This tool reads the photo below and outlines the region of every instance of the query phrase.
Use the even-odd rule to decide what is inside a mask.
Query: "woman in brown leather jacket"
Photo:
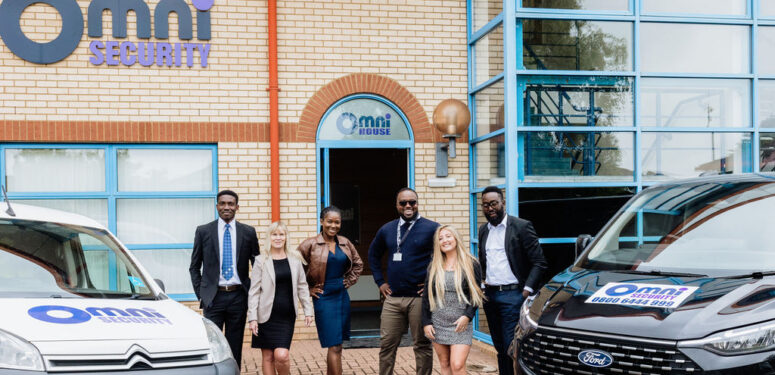
[[[363,264],[355,247],[348,239],[338,234],[341,227],[342,212],[332,205],[321,210],[320,220],[322,231],[317,236],[306,239],[299,245],[298,250],[307,263],[307,279],[313,300],[318,337],[322,347],[328,348],[327,359],[327,375],[342,375],[341,353],[343,340],[350,340],[350,300],[346,289],[355,284],[363,268]]]

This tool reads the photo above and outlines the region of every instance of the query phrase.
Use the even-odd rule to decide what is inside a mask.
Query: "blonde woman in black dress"
[[[433,345],[439,359],[442,375],[466,375],[465,366],[472,342],[473,329],[470,323],[478,307],[482,306],[484,297],[480,287],[482,278],[479,263],[464,247],[457,231],[449,225],[442,225],[436,231],[434,237],[434,251],[425,282],[426,290],[423,296],[423,323],[425,335],[433,341]]]
[[[297,251],[289,249],[287,242],[288,232],[286,226],[279,221],[270,225],[267,231],[268,252],[264,251],[256,259],[251,276],[251,285],[248,298],[248,313],[249,327],[253,334],[252,348],[261,348],[262,356],[262,370],[264,375],[289,375],[290,369],[289,350],[294,330],[294,325],[300,301],[305,315],[305,322],[308,327],[313,320],[313,308],[303,267],[306,263]]]

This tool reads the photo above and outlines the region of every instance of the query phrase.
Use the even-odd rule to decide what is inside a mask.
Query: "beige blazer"
[[[274,267],[271,256],[257,256],[251,275],[251,285],[248,296],[248,321],[256,320],[260,323],[264,323],[269,320],[271,314],[275,293],[275,276]],[[298,312],[300,299],[305,316],[314,316],[314,311],[303,266],[300,260],[289,255],[288,259],[292,277],[292,284],[294,307],[296,312]]]

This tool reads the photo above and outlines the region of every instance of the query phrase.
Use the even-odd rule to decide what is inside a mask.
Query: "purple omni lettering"
[[[621,296],[629,294],[634,292],[639,289],[636,285],[628,284],[622,284],[610,288],[605,291],[605,294],[609,296]]]

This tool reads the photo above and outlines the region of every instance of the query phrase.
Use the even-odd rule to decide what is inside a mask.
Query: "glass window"
[[[678,1],[674,0],[643,0],[643,11],[650,13],[666,13],[689,14],[720,15],[732,15],[743,16],[747,14],[747,0],[682,0]]]
[[[482,306],[477,311],[478,323],[475,328],[476,330],[485,334],[490,334],[489,325],[488,321],[487,320],[486,314]]]
[[[105,190],[105,154],[103,149],[44,149],[32,148],[14,149],[10,148],[5,151],[6,161],[6,180],[9,192],[92,192]]]
[[[525,8],[544,8],[584,10],[604,10],[625,11],[629,10],[629,0],[523,0],[522,6]]]
[[[411,140],[407,124],[399,113],[391,106],[380,100],[372,98],[355,98],[341,101],[327,113],[319,128],[319,139],[340,141],[349,140]]]
[[[635,187],[595,187],[593,188],[522,188],[518,189],[519,199],[519,216],[533,222],[539,236],[543,238],[574,238],[581,234],[595,235],[635,192]],[[585,212],[579,216],[578,212]]]
[[[504,126],[504,88],[502,80],[475,94],[474,101],[476,106],[475,111],[476,136],[482,136],[503,128]]]
[[[775,172],[775,133],[760,133],[759,148],[760,146],[760,171],[765,172]]]
[[[0,295],[10,292],[17,295],[22,291],[26,297],[43,297],[50,298],[54,296],[86,298],[154,298],[143,277],[137,270],[134,264],[118,246],[107,232],[81,226],[22,220],[5,219],[0,222],[0,286]]]
[[[775,81],[767,81],[761,80],[758,87],[759,97],[759,126],[762,127],[771,128],[775,127]]]
[[[750,81],[742,79],[683,79],[661,78],[644,78],[641,82],[641,125],[658,127],[751,127]]]
[[[29,200],[23,200],[13,199],[14,203],[26,204],[54,209],[74,213],[88,217],[98,222],[106,228],[108,228],[108,202],[104,199],[51,199]]]
[[[487,223],[487,221],[483,214],[481,205],[482,201],[482,193],[477,193],[474,195],[475,199],[474,203],[475,211],[474,215],[476,216],[476,235],[478,240],[478,228]],[[503,195],[505,199],[506,193],[504,189],[500,189]],[[481,188],[482,188],[488,185],[482,185]]]
[[[90,217],[107,228],[117,228],[115,234],[133,251],[138,248],[160,250],[147,250],[140,255],[147,267],[164,280],[169,293],[187,295],[192,293],[186,270],[190,259],[190,248],[196,226],[214,219],[216,169],[212,162],[216,147],[195,146],[173,147],[159,145],[152,148],[102,145],[97,147],[26,147],[0,143],[1,161],[5,161],[4,172],[12,200],[19,203],[56,209]],[[138,286],[135,279],[127,276],[127,268],[115,261],[109,250],[100,241],[90,236],[81,236],[80,243],[91,282],[95,287],[121,291],[131,291]],[[116,210],[109,210],[109,202],[115,198]],[[403,120],[399,118],[398,122],[407,130]]]
[[[575,261],[575,243],[545,243],[541,245],[548,267],[543,273],[539,285],[549,282],[554,276],[563,271]],[[541,229],[535,229],[538,231],[538,235],[541,236]]]
[[[749,57],[750,53],[750,38],[748,26],[662,23],[641,23],[641,66],[643,71],[650,72],[722,73],[748,73],[750,69]]]
[[[633,30],[632,23],[626,22],[606,22],[575,20],[550,20],[524,19],[523,24],[523,61],[525,68],[536,70],[579,70],[602,71],[627,71],[632,70],[632,46]]]
[[[600,181],[632,181],[634,164],[633,143],[633,132],[522,132],[519,140],[525,144],[524,166],[525,172],[525,181],[532,182],[566,182],[595,180]]]
[[[775,61],[775,27],[759,26],[758,29],[757,41],[758,39],[758,68],[759,74],[766,75],[771,75],[775,74],[775,64],[772,62]]]
[[[750,134],[734,133],[651,133],[643,132],[642,137],[642,174],[644,180],[666,180],[680,178],[696,177],[705,174],[741,173],[749,169],[749,162],[751,146]]]
[[[496,185],[505,183],[505,159],[506,161],[504,135],[497,136],[475,144],[476,160],[476,187],[485,187],[491,185]]]
[[[213,220],[215,205],[214,198],[197,198],[195,199],[117,199],[117,232],[119,238],[126,244],[193,243],[194,229],[199,225]]]
[[[165,286],[166,293],[171,294],[187,294],[194,293],[187,267],[183,266],[189,264],[191,259],[191,249],[183,249],[177,250],[166,249],[162,250],[136,250],[131,252],[153,277],[162,281]]]
[[[545,81],[540,77],[532,77],[527,79],[526,89],[523,95],[525,110],[525,126],[621,126],[626,127],[633,126],[633,108],[632,79],[626,78],[604,77],[589,78],[585,84],[557,84],[551,80]]]
[[[760,17],[771,17],[775,16],[775,0],[760,0],[759,5],[759,13]]]
[[[771,181],[742,181],[709,182],[705,181],[675,185],[668,184],[643,191],[621,211],[578,265],[586,269],[605,270],[625,270],[647,272],[659,270],[665,272],[688,272],[717,277],[748,274],[755,270],[772,270],[775,264],[769,255],[772,249],[771,214],[775,208],[775,184]],[[641,228],[646,236],[626,239],[636,232],[635,228]],[[661,200],[664,194],[672,195],[679,199]]]
[[[118,185],[119,191],[207,191],[212,190],[213,180],[212,162],[213,158],[212,150],[208,149],[197,150],[185,149],[117,149]]]
[[[503,1],[499,0],[473,0],[471,3],[472,23],[472,30],[474,33],[502,12],[503,5]]]
[[[477,86],[481,84],[504,71],[504,63],[503,28],[501,24],[475,43],[474,48],[475,85]]]

